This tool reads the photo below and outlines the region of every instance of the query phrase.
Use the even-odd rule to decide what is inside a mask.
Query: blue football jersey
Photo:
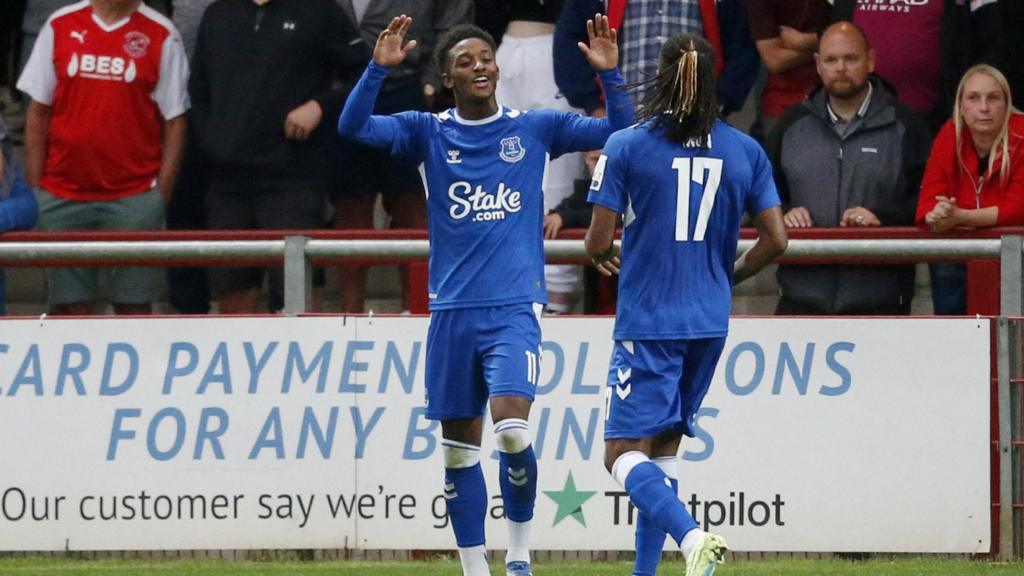
[[[602,148],[609,135],[618,127],[628,126],[632,121],[632,110],[625,92],[615,89],[608,119],[587,118],[580,115],[543,109],[523,112],[502,107],[491,117],[472,121],[459,117],[455,108],[438,114],[406,112],[390,116],[368,116],[387,69],[371,63],[349,98],[339,124],[339,131],[369,144],[383,146],[418,163],[428,197],[430,253],[429,270],[430,307],[434,310],[546,301],[542,228],[544,186],[548,161],[564,153]],[[601,74],[606,83],[621,84],[621,75],[616,70]]]
[[[614,338],[620,340],[686,339],[726,336],[731,305],[732,277],[740,224],[744,211],[754,215],[780,203],[769,162],[761,147],[754,140],[720,120],[712,127],[710,148],[681,146],[666,139],[661,129],[651,130],[650,122],[617,132],[608,140],[595,171],[588,200],[625,215],[618,300]]]

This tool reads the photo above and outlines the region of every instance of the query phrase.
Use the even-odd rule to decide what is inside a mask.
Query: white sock
[[[546,306],[544,312],[549,315],[567,314],[571,311],[570,305],[562,303],[555,303],[549,302]]]
[[[701,537],[704,533],[700,528],[695,528],[685,534],[680,545],[684,558],[688,558],[691,552],[696,548],[700,541]]]
[[[674,456],[670,456],[666,457],[658,457],[651,459],[667,477],[672,480],[678,480],[678,459]]]
[[[467,548],[460,547],[458,550],[463,571],[463,576],[490,576],[490,572],[485,545],[481,545]]]
[[[521,561],[530,562],[529,550],[530,532],[532,525],[532,520],[524,522],[516,522],[511,520],[507,520],[509,535],[509,541],[506,562]]]
[[[632,470],[638,465],[650,461],[648,456],[640,451],[629,451],[619,456],[615,461],[612,468],[611,473],[613,477],[619,485],[625,488],[626,480]]]

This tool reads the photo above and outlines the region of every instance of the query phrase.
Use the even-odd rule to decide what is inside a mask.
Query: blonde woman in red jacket
[[[1001,72],[989,65],[977,65],[967,71],[958,86],[952,119],[943,126],[933,145],[920,191],[916,222],[920,226],[926,226],[935,232],[944,232],[957,227],[978,228],[992,226],[1024,225],[1024,115],[1012,107],[1008,82]]]
[[[916,223],[939,233],[960,227],[973,228],[996,226],[1024,225],[1024,115],[1012,107],[1011,92],[1006,78],[999,70],[987,65],[978,65],[969,69],[962,78],[957,89],[952,119],[943,126],[932,148],[919,196]],[[966,272],[963,264],[935,263],[929,266],[935,315],[966,314]]]

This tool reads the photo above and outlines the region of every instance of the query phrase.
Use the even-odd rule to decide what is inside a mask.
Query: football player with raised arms
[[[431,314],[426,361],[427,418],[441,421],[445,467],[444,492],[465,576],[489,575],[485,548],[484,525],[488,500],[479,460],[484,412],[490,407],[500,460],[500,486],[510,534],[505,572],[510,576],[530,576],[529,536],[537,485],[537,465],[527,421],[540,373],[540,329],[537,315],[546,298],[542,230],[544,177],[548,160],[567,152],[600,149],[613,131],[630,125],[635,117],[618,68],[616,33],[601,14],[588,22],[589,42],[579,44],[592,67],[598,71],[608,99],[608,118],[600,119],[546,109],[522,111],[501,107],[494,96],[499,74],[495,61],[495,41],[484,31],[472,24],[454,27],[438,40],[435,56],[445,86],[453,90],[456,107],[440,113],[406,112],[388,116],[371,115],[375,99],[390,67],[399,64],[416,45],[403,39],[413,21],[404,15],[395,18],[378,37],[370,64],[348,99],[339,121],[339,134],[413,158],[420,166],[428,198],[430,252],[429,293]]]
[[[613,352],[606,391],[605,465],[640,512],[636,527],[636,576],[654,576],[667,534],[680,546],[686,561],[686,576],[710,576],[724,557],[726,542],[721,536],[702,531],[678,497],[677,455],[682,435],[693,436],[695,415],[706,393],[726,339],[733,284],[752,276],[785,250],[787,240],[779,199],[767,157],[757,142],[718,119],[712,49],[707,42],[694,34],[672,36],[661,48],[657,75],[650,80],[637,125],[612,135],[596,167],[588,199],[594,205],[592,222],[584,243],[596,266],[605,276],[620,272]],[[739,227],[744,212],[751,215],[759,236],[753,247],[736,260]],[[621,251],[613,242],[618,215],[625,214]]]

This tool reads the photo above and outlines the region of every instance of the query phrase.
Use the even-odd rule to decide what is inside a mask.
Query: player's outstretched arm
[[[773,206],[758,213],[754,219],[754,224],[758,231],[758,237],[753,246],[736,260],[734,266],[733,283],[738,284],[757,273],[785,251],[788,244],[788,238],[780,206]]]
[[[404,39],[414,19],[405,15],[401,15],[392,19],[388,26],[378,36],[373,52],[373,61],[380,66],[393,67],[403,62],[409,52],[416,47],[418,41],[412,40],[405,44]]]
[[[347,99],[338,121],[338,133],[344,137],[357,139],[364,143],[381,148],[392,146],[401,131],[401,127],[396,119],[385,116],[373,116],[372,112],[378,94],[391,66],[401,63],[416,44],[414,40],[404,44],[404,38],[412,22],[412,18],[402,15],[392,19],[387,28],[380,33],[373,51],[373,58]]]
[[[618,215],[615,211],[600,205],[595,204],[593,208],[593,214],[590,226],[585,237],[585,248],[598,272],[606,276],[611,276],[619,272],[620,264],[620,247],[614,244],[614,238]]]
[[[610,27],[608,17],[600,14],[595,14],[594,19],[587,21],[588,43],[579,42],[578,46],[593,69],[598,72],[608,71],[617,67],[618,56],[617,31]]]

